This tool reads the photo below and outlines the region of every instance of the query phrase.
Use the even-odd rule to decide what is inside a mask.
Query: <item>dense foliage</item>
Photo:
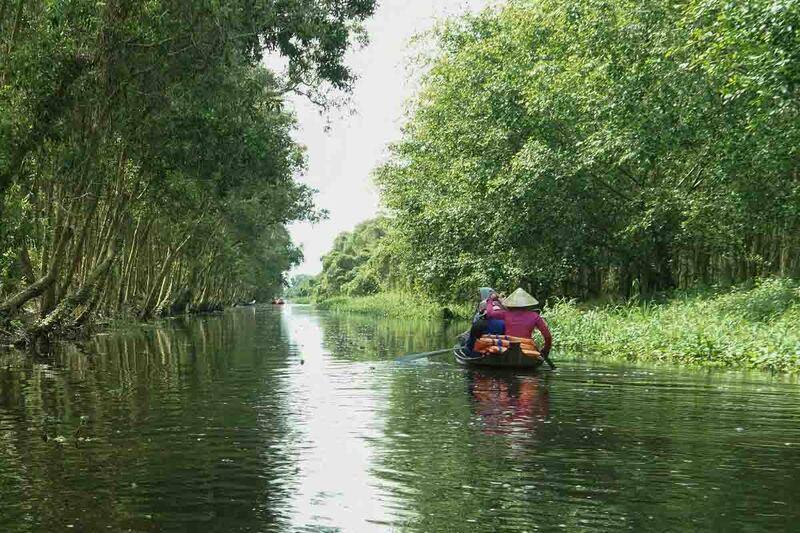
[[[382,216],[360,223],[352,232],[342,232],[335,240],[330,252],[322,257],[323,272],[315,278],[311,296],[318,301],[337,296],[363,296],[404,286],[405,279],[403,271],[391,263],[398,254],[395,239],[395,235],[391,230],[391,221]]]
[[[305,274],[298,274],[290,278],[283,294],[294,302],[300,302],[307,303],[310,299],[312,295],[313,289],[316,283],[316,276]]]
[[[376,172],[384,201],[392,215],[392,269],[447,300],[469,298],[477,286],[525,287],[537,295],[579,296],[650,294],[662,290],[717,283],[728,284],[767,275],[800,276],[800,181],[798,177],[800,58],[800,3],[795,0],[754,0],[750,2],[630,0],[514,0],[502,8],[448,23],[436,34],[437,44],[401,140],[392,147],[390,161]],[[330,265],[347,266],[339,256],[329,258],[330,287],[350,287],[353,282]]]
[[[774,371],[797,373],[800,369],[800,330],[796,327],[800,320],[800,283],[783,280],[764,280],[749,288],[741,287],[718,294],[681,294],[667,302],[650,302],[645,305],[621,305],[584,310],[573,302],[561,301],[548,309],[547,318],[559,342],[561,352],[579,351],[593,357],[661,362],[675,364],[767,369]]]
[[[302,150],[289,137],[295,120],[282,107],[286,92],[323,93],[328,88],[346,90],[354,77],[342,62],[344,52],[363,35],[358,24],[373,12],[374,0],[276,2],[272,0],[220,2],[159,0],[146,2],[69,0],[61,2],[34,0],[0,1],[0,299],[0,329],[23,326],[31,338],[39,338],[56,329],[82,325],[99,311],[108,315],[126,313],[145,318],[165,312],[208,308],[242,299],[266,299],[281,288],[283,271],[301,258],[284,228],[288,221],[317,218],[309,190],[292,179],[303,166]],[[287,71],[278,76],[261,65],[264,54],[278,54],[287,59]]]

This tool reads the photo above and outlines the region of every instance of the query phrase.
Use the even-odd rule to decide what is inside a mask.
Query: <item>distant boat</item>
[[[272,304],[275,305],[282,305],[285,303],[283,299],[281,298],[277,298],[272,300]]]

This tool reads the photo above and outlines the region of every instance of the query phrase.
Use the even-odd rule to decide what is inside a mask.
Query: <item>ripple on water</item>
[[[99,337],[79,351],[67,347],[47,362],[35,362],[18,354],[4,355],[0,372],[0,519],[8,531],[189,529],[244,530],[438,531],[791,530],[798,520],[800,445],[800,393],[795,385],[753,374],[695,372],[563,361],[558,372],[535,375],[462,370],[445,357],[396,366],[394,356],[438,348],[453,335],[441,323],[405,322],[329,314],[288,306],[279,310],[261,308]]]

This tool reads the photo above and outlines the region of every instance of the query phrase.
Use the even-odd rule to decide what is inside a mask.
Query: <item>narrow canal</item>
[[[62,347],[52,359],[37,361],[16,353],[0,354],[0,529],[4,531],[417,531],[758,531],[793,530],[800,521],[800,386],[768,375],[679,370],[564,359],[556,373],[495,373],[459,368],[448,355],[404,365],[394,363],[395,356],[447,346],[463,324],[385,320],[360,316],[326,314],[305,306],[238,308],[222,315],[179,320],[96,337],[82,346]]]

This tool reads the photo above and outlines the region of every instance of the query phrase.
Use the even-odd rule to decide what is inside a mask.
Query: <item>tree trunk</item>
[[[6,54],[9,54],[13,51],[16,39],[21,23],[23,11],[24,4],[24,0],[18,0],[16,15],[14,21],[12,29],[11,36],[6,48]],[[5,1],[2,9],[5,11]],[[4,82],[4,76],[3,79]]]
[[[190,232],[180,244],[173,251],[169,253],[151,287],[140,314],[140,318],[144,320],[151,317],[157,301],[158,292],[171,266],[172,262],[176,259],[177,255],[183,247],[191,238],[193,232]]]
[[[71,214],[67,214],[65,217],[59,216],[56,217],[56,226],[53,233],[53,244],[52,246],[55,250],[55,254],[51,261],[49,271],[54,271],[54,283],[47,288],[42,296],[40,310],[40,318],[44,318],[52,309],[55,305],[56,299],[56,288],[58,279],[58,275],[66,253],[66,247],[62,246],[62,242],[66,237],[67,243],[72,236],[72,230],[71,226],[72,218]]]
[[[85,221],[80,231],[78,239],[75,245],[75,249],[73,253],[73,259],[67,272],[63,282],[56,292],[56,303],[61,301],[67,292],[72,283],[73,277],[82,257],[86,239],[89,232],[90,223],[94,218],[97,206],[97,198],[96,195]]]
[[[24,277],[26,281],[30,284],[34,283],[36,279],[29,254],[27,243],[23,242],[21,248],[19,257],[20,267],[22,271]]]
[[[116,257],[116,247],[112,245],[108,250],[105,258],[94,268],[81,288],[68,296],[46,317],[38,322],[29,332],[34,339],[45,335],[63,323],[69,315],[73,313],[77,307],[90,301],[98,289],[102,289],[101,284]]]
[[[4,25],[5,14],[7,6],[7,0],[2,0],[2,2],[0,2],[0,31]]]
[[[60,266],[61,261],[67,244],[71,236],[71,232],[67,227],[59,243],[54,258],[46,275],[2,303],[0,303],[0,316],[10,317],[15,313],[26,303],[32,299],[42,294],[55,282],[57,275],[57,270]]]

